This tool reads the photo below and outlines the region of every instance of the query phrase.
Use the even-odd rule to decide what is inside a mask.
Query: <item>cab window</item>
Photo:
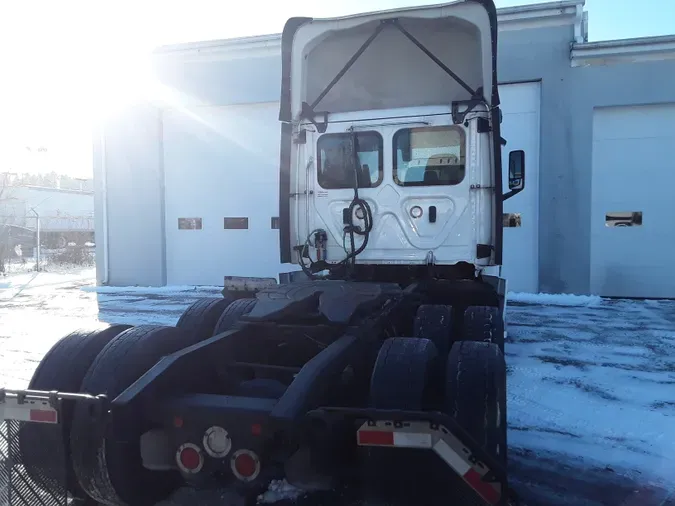
[[[318,139],[317,176],[319,185],[325,189],[340,189],[353,188],[355,180],[354,159],[354,149],[358,157],[358,165],[356,169],[359,188],[368,188],[378,186],[383,178],[383,141],[381,135],[376,132],[359,132],[354,134],[350,133],[324,134]]]
[[[462,128],[455,126],[440,126],[402,129],[396,132],[393,139],[394,149],[394,162],[393,173],[395,182],[402,186],[419,186],[456,185],[463,181],[465,174],[465,133]]]

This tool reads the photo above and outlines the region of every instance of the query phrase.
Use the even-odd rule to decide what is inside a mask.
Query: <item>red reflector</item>
[[[483,481],[481,475],[473,469],[469,469],[464,476],[464,478],[471,487],[477,492],[490,504],[497,504],[500,498],[500,494],[490,483]]]
[[[253,476],[256,472],[257,468],[257,464],[254,458],[250,454],[246,453],[241,453],[235,458],[234,463],[235,468],[237,473],[239,473],[242,477],[247,478]]]
[[[394,432],[370,431],[358,431],[358,444],[364,445],[394,446]]]
[[[201,463],[201,457],[198,451],[190,447],[186,447],[181,450],[179,458],[182,465],[188,470],[194,470],[200,467]]]
[[[38,410],[32,409],[34,410],[30,410],[30,421],[34,422],[53,423],[57,423],[57,411]]]
[[[182,418],[178,416],[175,416],[173,420],[174,427],[178,428],[182,428],[184,423]]]
[[[261,424],[253,424],[251,427],[251,431],[252,435],[258,436],[261,435],[262,431],[262,427]]]

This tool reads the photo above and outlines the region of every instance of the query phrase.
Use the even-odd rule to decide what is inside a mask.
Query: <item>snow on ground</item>
[[[83,281],[89,284],[95,275],[95,268],[76,268],[65,266],[51,266],[48,271],[41,272],[37,272],[33,269],[26,269],[9,273],[7,275],[0,277],[0,300],[6,300],[16,295],[18,291],[28,288],[35,288],[58,284],[64,284]],[[6,291],[11,288],[15,291]]]
[[[513,294],[508,304],[508,337],[506,347],[508,370],[509,465],[513,485],[529,505],[675,506],[675,499],[668,499],[675,474],[675,301],[611,301],[590,297]],[[199,297],[219,295],[219,287],[113,288],[93,287],[93,269],[59,273],[24,273],[0,279],[0,386],[24,388],[40,360],[56,340],[70,331],[96,322],[174,325],[185,307]],[[167,504],[235,504],[219,493],[211,501],[182,490]],[[261,501],[283,497],[284,484],[275,482]]]
[[[218,292],[222,291],[222,287],[216,287],[185,285],[177,285],[175,286],[149,287],[135,286],[124,287],[106,286],[83,286],[81,289],[86,292],[90,292],[104,294],[119,294],[138,293],[142,294],[185,295],[185,292],[201,292],[205,291],[212,292]]]
[[[514,302],[518,302],[530,304],[534,304],[560,306],[587,306],[598,305],[602,303],[602,298],[598,296],[591,296],[564,294],[534,294],[528,293],[510,292],[508,295],[508,303]]]
[[[295,500],[305,495],[305,492],[288,483],[285,479],[281,480],[273,480],[269,485],[268,490],[258,496],[257,500],[257,504],[271,504],[286,500]]]
[[[25,387],[42,357],[59,338],[76,329],[102,321],[109,323],[174,325],[188,304],[197,298],[219,295],[219,289],[212,287],[193,287],[185,291],[170,290],[163,294],[161,289],[154,293],[149,289],[142,293],[135,292],[133,288],[110,295],[93,291],[95,269],[65,269],[60,272],[23,273],[1,278],[0,297],[0,385],[12,388]]]
[[[528,467],[535,456],[551,458],[559,462],[581,462],[585,468],[608,469],[608,473],[620,470],[623,476],[643,486],[668,488],[675,474],[675,301],[603,301],[586,307],[558,307],[515,303],[509,305],[507,346],[509,446],[513,459]],[[536,474],[517,478],[525,486],[536,484]],[[567,486],[564,494],[569,498],[571,491]],[[579,498],[577,504],[586,504]]]

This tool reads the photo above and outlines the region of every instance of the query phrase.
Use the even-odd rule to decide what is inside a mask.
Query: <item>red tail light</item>
[[[202,469],[204,462],[201,450],[195,445],[191,443],[187,443],[182,445],[181,445],[176,453],[176,461],[180,470],[186,473],[193,474],[197,473]]]
[[[239,479],[243,481],[252,481],[259,475],[261,468],[260,462],[258,457],[253,451],[242,449],[234,453],[231,460],[231,468],[234,475]]]

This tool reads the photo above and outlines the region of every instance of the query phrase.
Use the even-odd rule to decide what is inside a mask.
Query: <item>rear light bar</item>
[[[420,421],[404,422],[377,421],[375,422],[366,422],[357,430],[357,442],[359,446],[427,449],[432,450],[470,486],[473,490],[489,504],[494,505],[498,504],[502,496],[501,483],[487,480],[490,470],[485,464],[474,457],[471,451],[443,426]]]

